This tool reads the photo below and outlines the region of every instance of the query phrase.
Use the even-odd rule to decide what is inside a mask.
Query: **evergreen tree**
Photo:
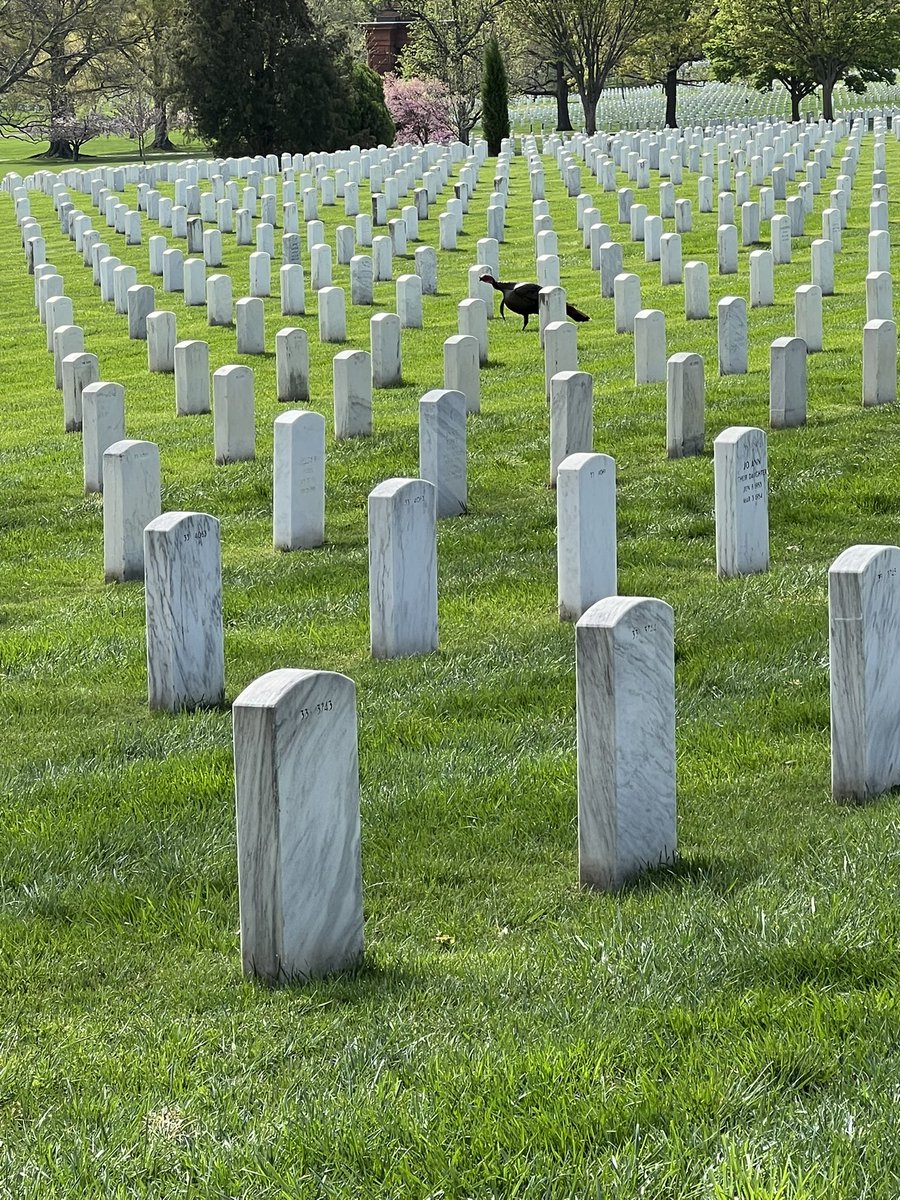
[[[508,101],[508,81],[506,69],[496,36],[492,36],[487,43],[484,54],[481,94],[482,104],[482,124],[484,135],[488,143],[488,152],[490,156],[497,156],[500,152],[502,141],[510,136],[510,125]]]
[[[173,61],[180,94],[193,117],[197,133],[221,154],[280,152],[302,153],[319,149],[332,149],[344,139],[348,96],[338,68],[338,46],[316,26],[303,0],[183,0],[176,22]]]
[[[380,75],[361,62],[355,61],[348,67],[348,101],[345,119],[345,139],[348,144],[354,143],[363,148],[371,148],[381,144],[392,145],[395,135],[395,126],[385,100],[384,86]]]

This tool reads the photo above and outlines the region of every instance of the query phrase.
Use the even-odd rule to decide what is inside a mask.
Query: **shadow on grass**
[[[759,864],[753,859],[731,859],[697,856],[691,858],[679,857],[673,862],[652,868],[626,883],[619,891],[620,895],[643,892],[664,891],[676,893],[700,888],[718,895],[727,895],[759,879]]]

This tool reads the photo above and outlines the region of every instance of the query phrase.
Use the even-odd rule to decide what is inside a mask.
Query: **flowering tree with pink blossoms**
[[[448,92],[444,84],[434,78],[400,78],[393,74],[387,74],[384,78],[385,101],[396,129],[396,144],[450,141],[454,135],[450,120]]]

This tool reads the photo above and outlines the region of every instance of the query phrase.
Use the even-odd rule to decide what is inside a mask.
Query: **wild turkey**
[[[500,315],[505,319],[504,308],[524,317],[523,332],[527,327],[529,316],[538,314],[540,285],[533,282],[512,282],[506,283],[498,281],[490,274],[480,276],[481,281],[489,284],[501,293]],[[566,303],[566,315],[572,320],[578,322],[589,321],[589,316],[573,305]]]

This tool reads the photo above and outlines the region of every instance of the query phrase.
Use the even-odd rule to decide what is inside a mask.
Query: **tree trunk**
[[[677,67],[669,67],[666,72],[664,87],[666,102],[666,109],[665,124],[667,128],[677,128],[677,122],[676,110],[677,106]]]
[[[800,118],[800,105],[802,97],[801,91],[794,88],[789,89],[791,109],[791,122],[799,122]]]
[[[168,135],[168,123],[166,102],[163,97],[158,96],[154,99],[157,112],[152,149],[159,150],[171,150],[175,148]]]
[[[823,117],[829,121],[833,121],[833,90],[835,83],[834,79],[829,78],[822,81],[822,97]]]
[[[579,88],[585,122],[585,135],[592,136],[596,131],[596,110],[602,89]]]
[[[570,120],[568,104],[569,92],[564,65],[561,61],[555,64],[556,76],[556,92],[557,114],[556,129],[560,132],[571,132],[573,128]]]
[[[45,157],[54,158],[72,159],[74,157],[72,148],[69,142],[63,139],[56,138],[50,140],[49,148]]]

